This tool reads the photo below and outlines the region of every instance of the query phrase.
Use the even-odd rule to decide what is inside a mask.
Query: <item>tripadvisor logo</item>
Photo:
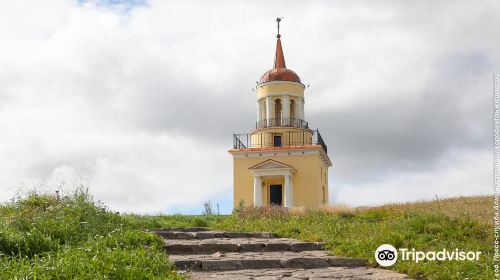
[[[378,247],[375,253],[375,258],[378,264],[385,267],[390,266],[391,266],[396,262],[398,258],[398,254],[396,248],[389,244],[383,244]]]
[[[414,248],[410,250],[405,248],[399,248],[399,251],[393,246],[389,244],[384,244],[379,246],[375,252],[375,258],[378,264],[385,267],[394,265],[399,257],[404,261],[413,261],[417,263],[421,261],[437,261],[435,260],[444,261],[450,260],[461,261],[478,261],[481,253],[480,251],[475,252],[471,251],[467,252],[462,250],[457,249],[450,251],[444,249],[440,251],[427,251],[429,252],[416,251]]]

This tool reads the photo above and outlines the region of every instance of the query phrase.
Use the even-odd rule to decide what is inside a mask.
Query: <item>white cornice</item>
[[[301,86],[305,89],[305,85],[301,83],[288,81],[269,81],[271,82],[260,83],[256,85],[256,88],[267,85],[283,83],[286,84],[300,85]]]
[[[332,163],[327,153],[325,153],[323,149],[319,148],[302,148],[304,149],[297,148],[299,149],[277,150],[230,150],[229,153],[231,153],[234,158],[256,158],[260,157],[287,156],[292,156],[313,155],[319,155],[323,162],[326,166],[331,167]]]

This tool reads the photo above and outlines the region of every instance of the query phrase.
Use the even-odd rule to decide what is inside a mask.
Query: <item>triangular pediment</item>
[[[294,170],[294,168],[292,166],[273,160],[270,159],[265,161],[251,167],[249,169],[254,170],[258,170],[277,169],[290,169]]]

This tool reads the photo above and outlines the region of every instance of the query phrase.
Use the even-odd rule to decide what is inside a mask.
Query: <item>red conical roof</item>
[[[278,34],[278,38],[277,40],[275,56],[274,69],[281,68],[286,68],[286,66],[283,51],[281,43],[280,37]]]
[[[301,83],[299,76],[295,72],[291,70],[286,68],[286,66],[282,47],[280,37],[278,33],[277,38],[276,50],[275,55],[274,68],[269,70],[263,74],[259,82],[262,83],[273,81],[289,81],[294,82]]]

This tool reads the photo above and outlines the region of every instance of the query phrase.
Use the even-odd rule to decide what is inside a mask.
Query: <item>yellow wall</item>
[[[304,96],[304,85],[299,83],[290,82],[282,81],[273,81],[275,82],[270,82],[262,84],[257,85],[257,99],[263,98],[271,94],[277,94],[281,95],[286,93],[287,94],[302,97]]]
[[[313,131],[307,129],[286,127],[274,127],[272,128],[267,128],[256,130],[252,132],[251,139],[252,147],[274,147],[274,136],[281,135],[281,140],[282,146],[305,145],[312,145],[312,139]]]
[[[282,148],[272,157],[268,149],[261,149],[267,155],[263,156],[253,157],[262,153],[254,150],[248,152],[252,155],[245,157],[239,157],[241,152],[233,150],[234,170],[234,204],[236,208],[243,199],[245,206],[253,206],[253,190],[254,186],[253,175],[249,168],[270,159],[292,166],[298,171],[292,178],[293,192],[293,207],[299,207],[303,206],[310,207],[318,207],[328,202],[328,165],[332,165],[327,157],[327,165],[320,154],[310,154],[284,153]],[[256,90],[259,107],[262,110],[258,119],[266,119],[266,97],[270,96],[274,106],[275,99],[283,99],[283,95],[288,95],[290,100],[301,106],[300,115],[293,117],[297,118],[301,116],[305,88],[303,84],[285,81],[274,81],[256,85]],[[301,141],[295,141],[303,148],[310,151],[315,148],[309,146],[312,142],[312,131],[308,129],[288,127],[274,127],[253,130],[251,138],[252,142],[251,148],[268,148],[273,146],[273,133],[283,133],[281,140],[282,146],[295,145],[289,141],[289,135],[298,136],[287,133],[291,131],[302,134]],[[280,177],[264,177],[262,180],[264,184],[262,199],[264,205],[269,205],[269,185],[274,184],[281,184],[284,188],[284,179]],[[265,135],[262,139],[268,140],[260,146],[261,135]]]
[[[328,168],[323,162],[320,169],[320,174],[321,188],[320,197],[321,201],[324,201],[324,204],[328,204],[329,202],[329,197],[328,178]],[[325,192],[324,196],[326,197],[323,197],[323,186],[325,188]]]
[[[292,177],[293,191],[293,206],[296,207],[304,206],[309,207],[318,207],[323,205],[323,194],[322,188],[324,185],[327,191],[328,187],[321,178],[321,167],[325,173],[326,167],[318,154],[306,155],[274,156],[250,157],[234,158],[234,205],[236,208],[243,199],[245,206],[253,206],[253,175],[249,169],[251,167],[267,160],[272,159],[294,167],[298,172]],[[264,176],[263,181],[267,185],[263,190],[263,199],[264,205],[269,205],[268,194],[268,186],[272,179],[266,179]],[[277,178],[282,182],[282,178]]]
[[[280,95],[276,93],[276,95],[272,95],[271,97],[271,101],[273,104],[274,106],[274,102],[278,99],[282,101],[283,101],[283,94],[285,93],[281,93],[281,95]],[[258,97],[257,104],[258,102],[259,106],[265,106],[266,104],[266,98],[265,100],[266,95],[260,97]],[[289,96],[289,98],[290,102],[294,101],[296,105],[299,101],[300,102],[297,97],[292,95],[293,96]]]

